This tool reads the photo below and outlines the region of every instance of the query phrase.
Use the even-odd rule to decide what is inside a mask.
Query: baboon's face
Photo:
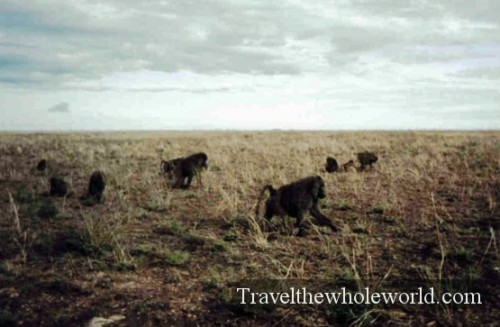
[[[196,162],[198,167],[204,168],[208,168],[208,156],[204,153],[200,153],[196,155],[197,157],[197,158]]]
[[[326,197],[325,186],[324,181],[323,181],[320,176],[318,179],[318,187],[319,185],[318,192],[318,198],[324,198]]]
[[[266,208],[264,216],[267,220],[271,220],[274,215],[274,197],[271,197],[266,200]]]
[[[205,158],[200,158],[199,162],[198,163],[199,166],[203,168],[208,168],[208,160]]]

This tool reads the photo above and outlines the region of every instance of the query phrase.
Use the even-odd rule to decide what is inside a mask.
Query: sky
[[[0,131],[105,130],[289,129],[306,130],[337,130],[500,129],[500,1],[494,0],[271,0],[143,0],[0,0]]]

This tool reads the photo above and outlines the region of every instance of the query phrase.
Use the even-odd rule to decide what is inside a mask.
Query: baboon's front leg
[[[333,232],[337,232],[338,228],[333,224],[329,218],[322,214],[317,206],[313,206],[310,211],[310,213],[315,219],[319,226],[326,226],[330,227]]]
[[[199,171],[197,171],[195,172],[198,185],[201,188],[203,188],[202,179],[201,172]]]

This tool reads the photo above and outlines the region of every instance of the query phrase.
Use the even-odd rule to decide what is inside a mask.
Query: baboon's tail
[[[260,193],[257,204],[255,213],[257,218],[258,218],[260,209],[260,204],[262,201],[262,200],[264,193],[268,190],[271,194],[275,191],[272,185],[269,184],[265,186]]]

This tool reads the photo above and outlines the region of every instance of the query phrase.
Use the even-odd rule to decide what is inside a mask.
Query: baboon
[[[105,182],[104,173],[100,171],[96,171],[94,172],[93,172],[90,178],[88,189],[88,197],[95,200],[99,204],[102,200],[102,195],[105,189]]]
[[[286,215],[297,219],[295,226],[301,230],[300,226],[305,213],[309,212],[319,225],[330,227],[335,233],[338,229],[329,219],[320,212],[319,205],[319,199],[326,198],[324,180],[319,176],[311,176],[280,187],[276,190],[272,185],[266,185],[261,192],[257,205],[256,214],[258,217],[261,199],[266,190],[270,191],[270,196],[266,201],[264,217],[270,221],[273,216],[277,215],[282,217]]]
[[[342,165],[341,166],[340,170],[344,172],[347,172],[352,169],[355,168],[355,162],[353,160],[349,160],[349,161],[345,163]]]
[[[338,164],[335,158],[331,157],[327,157],[326,162],[325,169],[328,173],[332,173],[338,171]]]
[[[362,171],[364,170],[366,166],[368,166],[372,167],[372,166],[376,161],[377,163],[378,157],[374,153],[366,151],[358,153],[357,152],[357,156],[359,161],[361,165],[360,170]]]
[[[68,185],[64,179],[60,177],[51,177],[49,181],[50,181],[50,194],[51,196],[62,197],[68,195]]]
[[[36,171],[37,170],[41,172],[45,171],[47,167],[47,161],[44,159],[43,159],[39,161],[36,167]]]
[[[162,160],[161,165],[161,169],[167,180],[171,184],[173,188],[189,188],[191,184],[193,177],[196,176],[200,186],[202,185],[201,176],[201,170],[204,168],[208,168],[208,157],[203,151],[189,156],[166,161]]]

